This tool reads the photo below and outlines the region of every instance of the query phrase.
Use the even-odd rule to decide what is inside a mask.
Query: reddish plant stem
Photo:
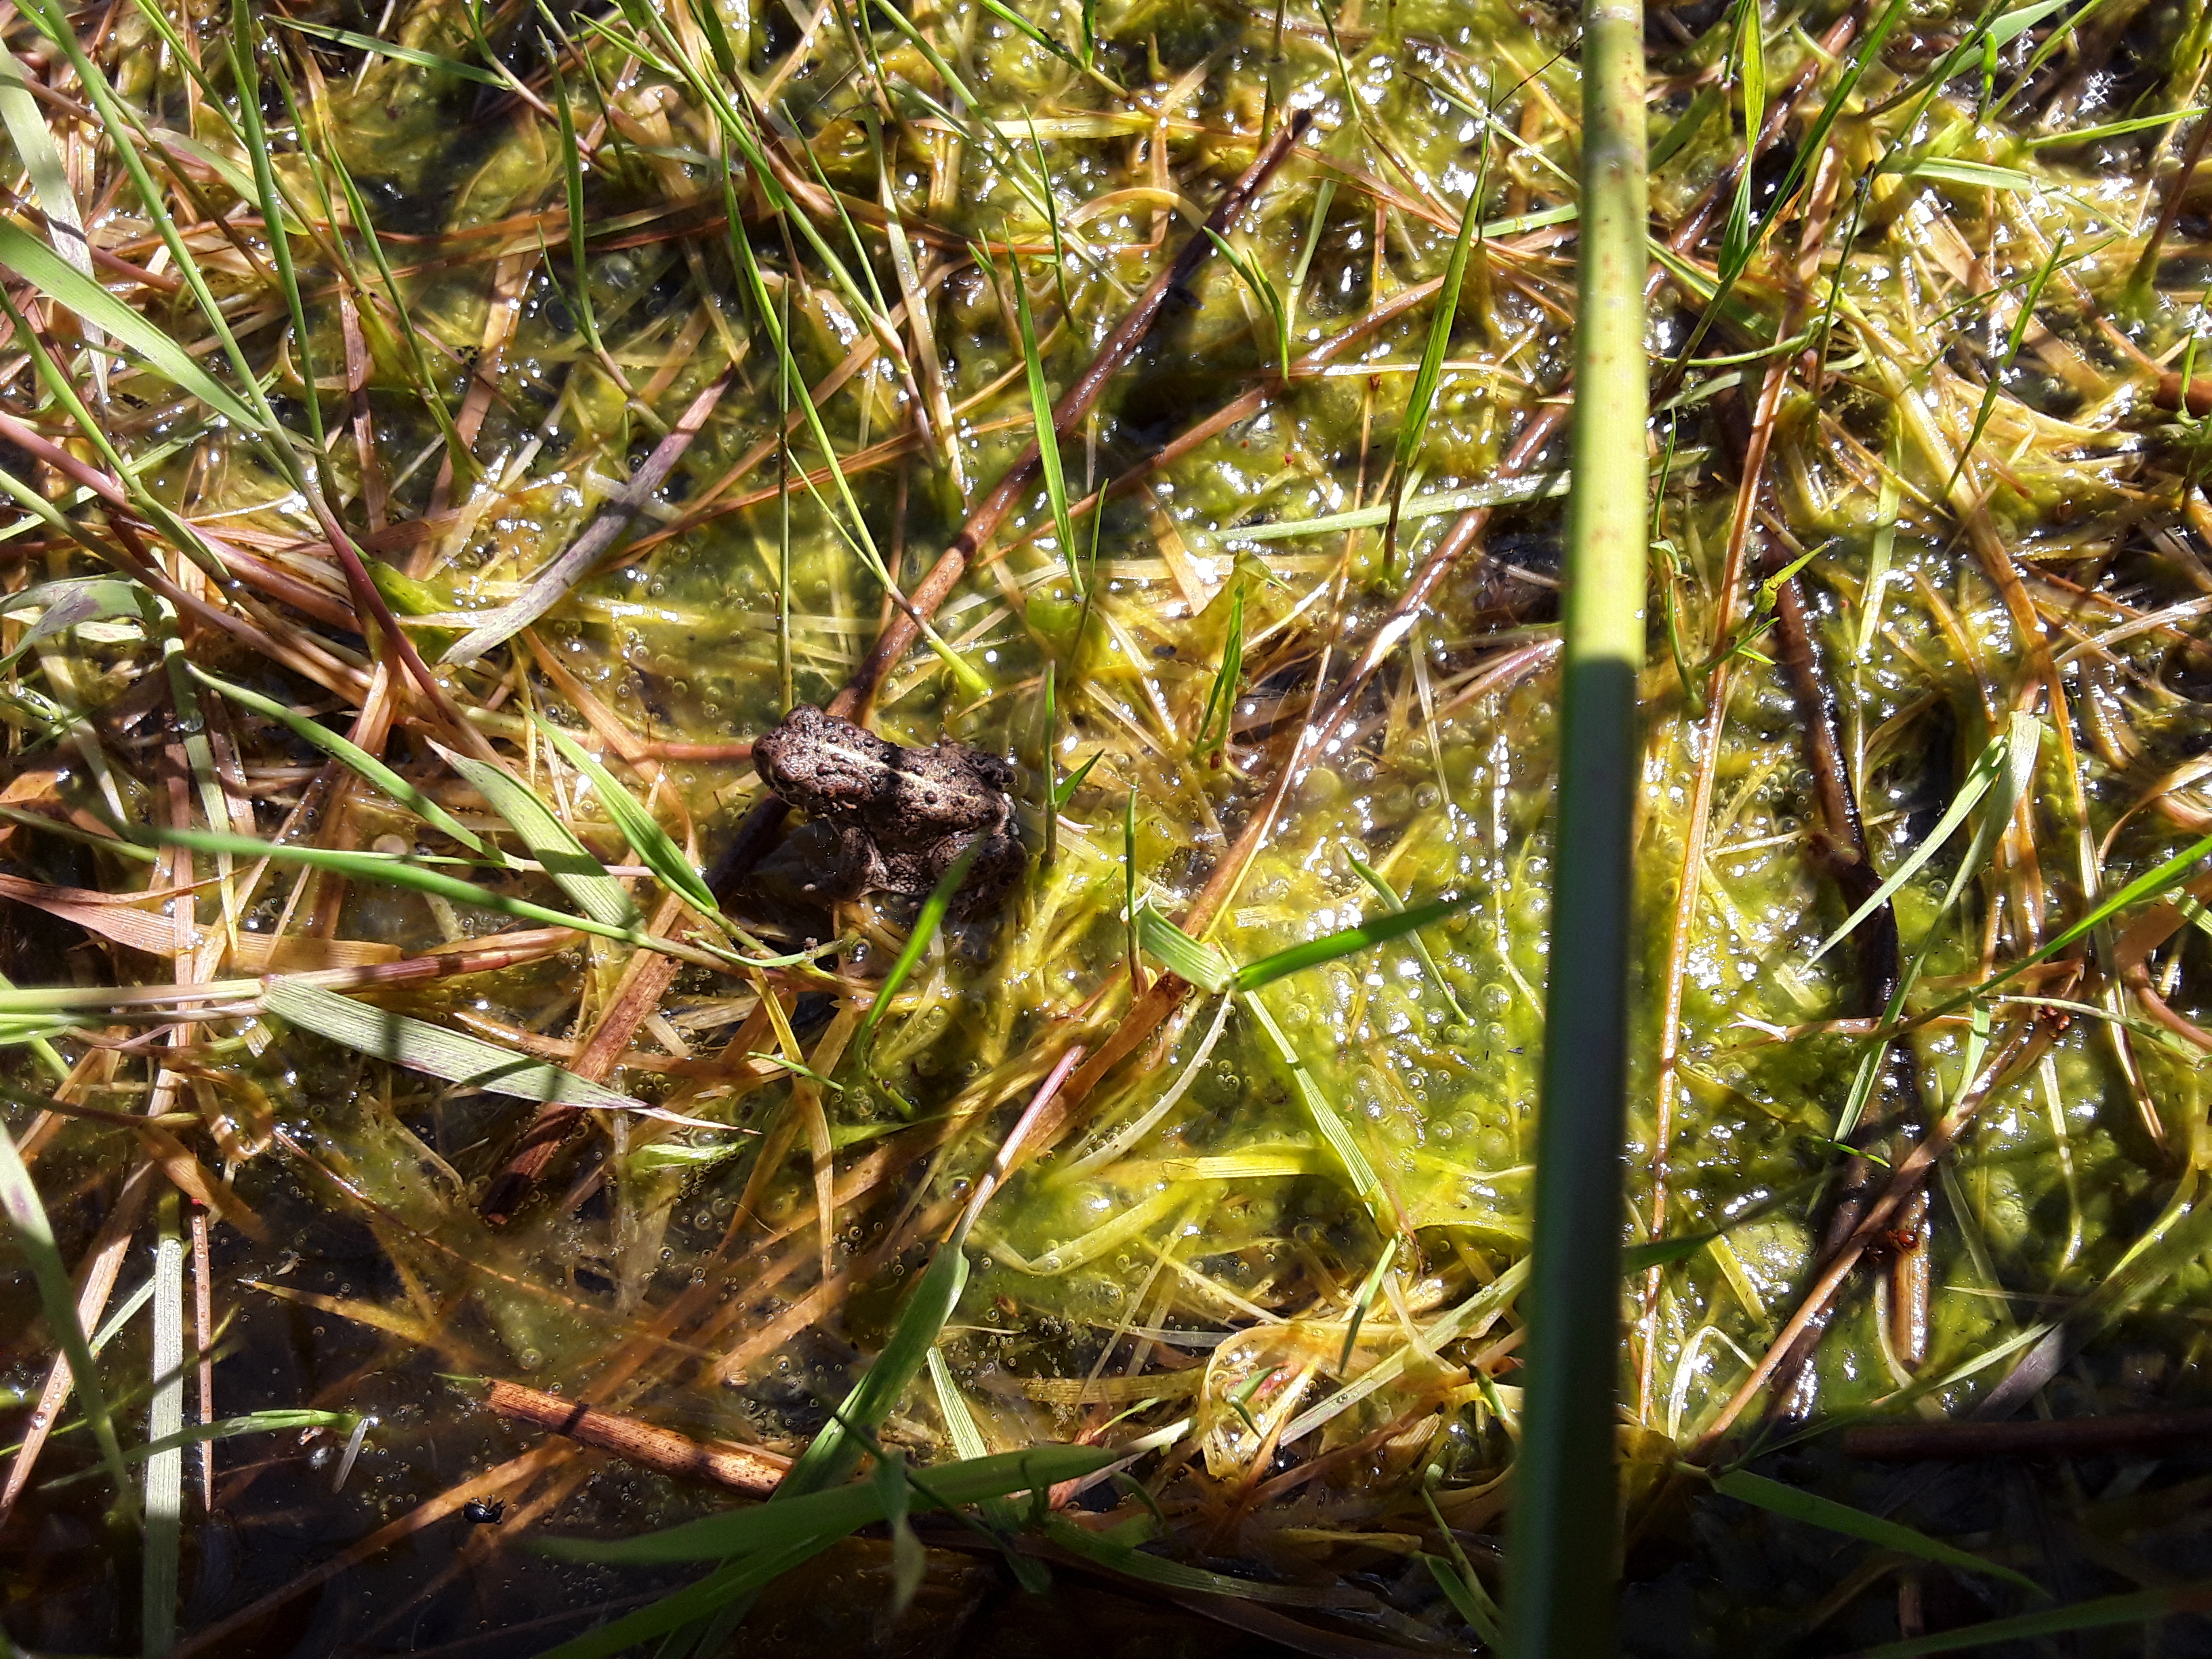
[[[755,1497],[765,1498],[774,1491],[788,1466],[788,1460],[755,1447],[709,1445],[630,1417],[603,1411],[582,1401],[545,1393],[503,1380],[492,1379],[486,1403],[497,1414],[612,1453],[625,1461],[674,1478],[705,1480]]]

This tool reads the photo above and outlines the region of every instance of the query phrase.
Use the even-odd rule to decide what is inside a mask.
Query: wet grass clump
[[[1554,860],[1583,110],[1575,20],[1499,6],[948,5],[259,8],[27,3],[0,27],[0,1081],[6,1638],[38,1653],[933,1651],[1068,1629],[1325,1653],[1498,1645],[1522,1394]],[[1942,1652],[2064,1633],[2080,1651],[2194,1650],[2203,1593],[2200,1370],[2206,1269],[2208,539],[2202,18],[2144,7],[1765,9],[1746,1],[1650,14],[1647,649],[1640,677],[1628,1212],[1583,1218],[1626,1239],[1619,1435],[1632,1651]],[[1000,906],[830,890],[838,829],[766,793],[750,745],[804,703],[913,747],[948,739],[1009,759],[1026,871]]]

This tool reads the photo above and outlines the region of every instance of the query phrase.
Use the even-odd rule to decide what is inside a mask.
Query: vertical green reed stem
[[[1583,58],[1583,128],[1571,538],[1563,600],[1565,653],[1550,955],[1531,1281],[1521,1304],[1528,1311],[1527,1391],[1507,1566],[1512,1659],[1607,1659],[1615,1652],[1613,1586],[1619,1544],[1614,1449],[1622,1299],[1623,1163],[1632,921],[1631,830],[1638,757],[1637,690],[1645,646],[1648,367],[1644,343],[1647,203],[1642,0],[1585,0]]]

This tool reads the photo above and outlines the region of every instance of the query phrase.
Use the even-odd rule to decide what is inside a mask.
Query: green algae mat
[[[1521,1447],[1545,1000],[1578,994],[1550,971],[1557,761],[1584,118],[1580,19],[1547,3],[1278,0],[621,0],[615,5],[22,0],[0,14],[0,1653],[176,1656],[1384,1653],[1501,1650]],[[1646,17],[1648,532],[1625,1207],[1567,1219],[1620,1237],[1617,1551],[1598,1526],[1582,1569],[1637,1655],[2212,1652],[2207,1051],[2212,1051],[2212,10],[2193,1],[1688,3]]]

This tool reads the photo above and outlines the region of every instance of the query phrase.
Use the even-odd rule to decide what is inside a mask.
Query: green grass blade
[[[566,761],[590,781],[603,805],[638,858],[666,888],[709,920],[720,917],[720,907],[702,876],[645,806],[597,758],[560,728],[533,714],[533,721]]]
[[[434,743],[430,745],[487,799],[495,812],[508,823],[557,884],[591,917],[610,927],[625,930],[635,929],[643,919],[627,890],[538,797],[501,766],[463,756]]]
[[[966,1400],[943,1356],[940,1346],[933,1346],[926,1359],[941,1419],[960,1460],[979,1461],[991,1455]],[[1050,1589],[1051,1575],[1046,1563],[1007,1547],[1002,1559],[1024,1592],[1042,1595]],[[1020,1526],[1018,1511],[1001,1496],[982,1499],[978,1504],[988,1522],[1000,1533],[1011,1534]],[[930,1483],[932,1492],[941,1492],[941,1474],[933,1474]]]
[[[1197,1567],[1144,1551],[1079,1527],[1059,1516],[1048,1516],[1046,1524],[1048,1537],[1071,1553],[1123,1576],[1167,1589],[1265,1602],[1310,1606],[1316,1601],[1316,1591],[1307,1588],[1259,1583]]]
[[[2001,1577],[2045,1597],[2049,1592],[2024,1574],[1942,1541],[1910,1527],[1744,1470],[1732,1470],[1712,1478],[1715,1491],[1773,1514],[1861,1540],[1881,1548],[1958,1570]]]
[[[1715,84],[1702,88],[1686,108],[1650,147],[1648,169],[1656,172],[1669,161],[1698,136],[1705,125],[1726,103],[1726,94],[1721,86]]]
[[[4,1124],[0,1124],[0,1209],[6,1212],[21,1250],[27,1259],[49,1325],[69,1362],[74,1389],[94,1431],[104,1462],[124,1506],[136,1516],[137,1504],[105,1393],[77,1310],[76,1297],[36,1188]]]
[[[969,1273],[963,1237],[957,1235],[940,1244],[928,1267],[908,1296],[882,1352],[827,1425],[820,1430],[778,1486],[776,1496],[799,1499],[844,1481],[857,1467],[865,1448],[863,1436],[875,1433],[925,1365],[965,1285]]]
[[[1765,110],[1767,82],[1765,64],[1762,9],[1756,0],[1739,0],[1738,33],[1736,45],[1736,76],[1741,94],[1744,128],[1747,136],[1754,141],[1762,126]]]
[[[1027,292],[1018,260],[1010,254],[1011,283],[1016,302],[1018,327],[1041,467],[1054,520],[1054,533],[1077,597],[1085,593],[1085,582],[1076,550],[1060,443]]]
[[[268,15],[268,21],[296,32],[335,45],[496,88],[504,88],[508,84],[503,77],[489,70],[413,47],[395,44],[358,33],[271,13]]]
[[[922,907],[906,941],[877,993],[855,1036],[852,1050],[864,1063],[874,1032],[895,997],[929,947],[980,848],[980,841],[963,850],[939,881]]]
[[[2011,734],[2008,730],[1991,740],[1978,757],[1941,820],[1881,885],[1808,957],[1808,964],[1815,963],[1854,931],[1869,915],[1882,906],[1946,843],[2005,769]]]
[[[788,1542],[726,1566],[657,1601],[547,1650],[538,1659],[605,1659],[687,1627],[750,1595],[834,1545],[850,1531],[779,1534]]]
[[[1793,204],[1813,165],[1826,150],[1830,132],[1844,112],[1863,76],[1877,59],[1907,9],[1907,0],[1889,0],[1828,96],[1815,119],[1796,148],[1781,184],[1760,212],[1756,226],[1740,247],[1732,247],[1720,263],[1713,294],[1675,359],[1670,373],[1677,374],[1693,356],[1747,266],[1751,256]]]
[[[337,1428],[349,1430],[361,1419],[354,1413],[303,1408],[275,1408],[204,1424],[190,1425],[160,1440],[125,1449],[125,1462],[137,1464],[161,1453],[178,1451],[204,1443],[251,1434],[302,1431],[315,1428]],[[49,1492],[70,1486],[87,1479],[98,1471],[83,1471],[40,1483],[40,1490]],[[138,1299],[141,1304],[153,1289],[150,1280]]]
[[[1395,483],[1386,535],[1386,562],[1392,557],[1403,493],[1423,442],[1456,316],[1459,298],[1480,211],[1480,195],[1470,194],[1449,259],[1406,413],[1400,426],[1395,460]]]
[[[82,216],[53,134],[41,114],[20,61],[3,46],[0,46],[0,123],[15,145],[32,198],[48,220],[57,252],[88,281],[95,281]],[[107,397],[107,359],[100,349],[103,337],[95,327],[87,334],[89,362],[95,388],[102,401]]]
[[[358,1052],[459,1085],[535,1101],[598,1109],[642,1110],[642,1103],[547,1062],[517,1054],[514,1050],[291,979],[277,978],[269,981],[261,999],[265,1012]]]
[[[712,952],[580,915],[501,894],[403,858],[368,852],[263,842],[251,837],[217,832],[175,830],[153,832],[153,840],[204,851],[305,865],[354,879],[395,885],[544,925],[568,927],[650,949],[710,967],[726,967],[727,961]],[[744,957],[754,966],[785,965],[811,958],[812,951],[778,957]]]
[[[1194,939],[1146,902],[1139,905],[1137,913],[1137,935],[1139,945],[1170,970],[1189,983],[1206,991],[1218,993],[1229,988],[1236,979],[1236,968],[1218,948]]]
[[[1967,1626],[1863,1650],[1856,1659],[1920,1659],[1921,1656],[1968,1651],[1990,1652],[2007,1644],[2028,1642],[2094,1629],[2148,1624],[2182,1613],[2212,1613],[2212,1579],[2098,1599],[2051,1610]]]
[[[1386,1241],[1385,1257],[1389,1255],[1388,1242],[1398,1230],[1395,1207],[1370,1159],[1352,1135],[1347,1123],[1323,1092],[1259,996],[1247,995],[1241,1000],[1268,1039],[1279,1060],[1289,1072],[1298,1096],[1315,1127],[1343,1168],[1352,1188],[1369,1210],[1375,1224]]]
[[[318,458],[325,453],[325,438],[308,321],[294,261],[286,213],[276,185],[269,138],[262,120],[256,13],[246,0],[233,0],[230,50],[243,143],[252,166],[255,199],[262,212],[270,251],[293,327],[292,348],[303,387],[300,401],[307,417],[310,441]]]
[[[1291,375],[1293,352],[1290,337],[1290,319],[1279,291],[1254,261],[1208,225],[1200,227],[1223,258],[1268,314],[1273,327],[1280,375],[1287,382]]]
[[[1882,599],[1893,556],[1899,512],[1902,497],[1900,471],[1903,463],[1904,427],[1900,422],[1893,432],[1878,496],[1876,515],[1863,592],[1857,635],[1853,652],[1854,658],[1863,660],[1870,649],[1880,623]]]
[[[2212,111],[2212,106],[2197,106],[2174,112],[2156,113],[2069,131],[2034,135],[2023,141],[2023,148],[2032,152],[2044,149],[2087,143],[2111,138],[2130,136],[2137,132],[2202,116]]]
[[[1411,935],[1411,942],[1426,973],[1430,983],[1433,984],[1462,1025],[1474,1025],[1474,1018],[1459,1002],[1441,968],[1418,928]],[[1407,908],[1401,896],[1382,876],[1353,854],[1350,860],[1357,874],[1390,907],[1392,913],[1402,913]]]
[[[1457,1566],[1443,1558],[1423,1552],[1418,1556],[1453,1608],[1480,1640],[1494,1650],[1501,1644],[1502,1634],[1493,1612],[1477,1601],[1470,1585],[1473,1580],[1462,1577]]]
[[[1933,944],[1934,921],[1948,914],[1967,883],[1984,867],[2010,823],[2018,803],[2027,796],[2034,781],[2044,727],[2036,716],[2015,709],[2003,739],[2003,763],[1973,837],[1939,904],[1920,955],[1923,957]],[[1917,977],[1918,962],[1908,978]]]
[[[1942,493],[1948,497],[1965,470],[1968,459],[1978,445],[1993,412],[2004,374],[2011,368],[2034,317],[2045,287],[2058,268],[2068,237],[2063,231],[2054,238],[2050,254],[2036,273],[2020,304],[2000,362],[1990,371],[1967,440],[1960,448],[1951,473]]]
[[[113,149],[182,279],[239,379],[246,405],[231,405],[246,416],[241,428],[262,444],[270,459],[295,487],[307,488],[289,447],[289,436],[279,424],[204,274],[167,207],[167,192],[155,182],[129,133],[145,131],[143,118],[118,97],[106,74],[93,61],[58,0],[27,0],[20,8],[70,60],[82,86],[116,140]],[[135,327],[143,335],[149,326],[143,318]]]
[[[591,295],[585,218],[585,197],[580,152],[566,77],[560,72],[558,54],[549,50],[557,116],[577,318],[587,345],[595,355],[604,355],[605,349],[598,330],[596,314]]]
[[[1430,925],[1458,912],[1475,901],[1472,892],[1410,906],[1363,921],[1360,925],[1288,948],[1243,966],[1235,973],[1234,986],[1239,992],[1249,992],[1307,969],[1357,953]]]
[[[795,1534],[827,1533],[840,1536],[883,1518],[881,1496],[870,1483],[858,1483],[718,1513],[663,1530],[621,1540],[543,1538],[534,1547],[544,1554],[562,1559],[612,1564],[660,1564],[755,1555]],[[926,1484],[915,1487],[915,1509],[931,1510],[941,1503],[964,1506],[1082,1477],[1117,1461],[1111,1449],[1044,1443],[1017,1452],[966,1458],[927,1470]]]
[[[884,1510],[892,1544],[892,1597],[886,1615],[894,1622],[904,1616],[927,1572],[927,1555],[909,1521],[911,1490],[904,1459],[897,1450],[884,1448],[875,1464],[872,1481]]]
[[[1547,470],[1497,480],[1468,489],[1419,496],[1406,502],[1399,514],[1401,522],[1492,507],[1546,499],[1566,494],[1572,482],[1568,472]],[[1217,541],[1263,541],[1330,536],[1349,530],[1388,524],[1391,510],[1387,503],[1305,519],[1293,519],[1238,527],[1218,537]],[[1685,451],[1680,459],[1686,462],[1703,459],[1702,452]]]
[[[887,594],[897,589],[879,553],[819,410],[800,377],[792,374],[802,416],[817,447],[824,459],[850,526],[829,514]],[[756,317],[769,337],[770,344],[788,373],[791,347],[781,324],[778,307],[771,301],[744,227],[736,196],[733,176],[725,171],[724,191],[728,239],[733,258],[745,281]],[[906,606],[923,640],[955,677],[968,696],[988,696],[990,689],[978,671],[943,639],[927,618]],[[866,305],[854,294],[854,303],[865,312]],[[790,215],[804,228],[804,215]]]
[[[1245,588],[1240,581],[1231,595],[1231,613],[1222,653],[1194,740],[1194,753],[1223,753],[1233,732],[1235,702],[1242,681]]]
[[[296,736],[337,759],[428,824],[474,852],[496,857],[482,839],[387,765],[343,736],[276,700],[215,676],[187,661],[187,671],[201,684],[230,701],[278,722]]]
[[[1055,811],[1064,808],[1073,795],[1083,785],[1103,754],[1103,750],[1088,757],[1054,787],[1053,805]]]
[[[982,6],[992,16],[1014,28],[1034,43],[1080,73],[1088,67],[1079,58],[1000,0],[981,0]]]
[[[161,376],[250,431],[260,430],[261,422],[240,398],[212,377],[169,335],[63,259],[53,249],[9,222],[0,217],[0,262],[53,301],[130,348]]]

